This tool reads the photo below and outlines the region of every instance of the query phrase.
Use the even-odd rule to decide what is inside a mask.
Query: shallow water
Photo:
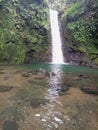
[[[0,92],[0,130],[28,130],[26,129],[33,130],[97,130],[98,128],[98,106],[97,108],[98,103],[98,99],[97,95],[88,94],[81,91],[80,87],[84,85],[93,85],[97,87],[98,87],[98,69],[89,68],[80,66],[66,65],[61,65],[63,66],[58,65],[48,64],[35,64],[31,65],[8,66],[1,66],[0,69],[0,86],[6,86],[6,88],[10,86],[12,88],[10,89],[6,89],[6,91]],[[39,68],[46,69],[48,72],[48,74],[44,73],[40,73]],[[62,90],[61,92],[61,82],[64,82],[65,86]],[[66,85],[69,86],[69,90],[65,91]],[[15,127],[14,129],[12,128]]]
[[[50,71],[53,66],[62,66],[62,70],[67,73],[77,73],[82,72],[89,73],[98,74],[98,69],[96,69],[89,67],[75,65],[63,64],[61,65],[57,64],[59,65],[53,64],[49,64],[45,63],[47,64],[43,63],[39,63],[35,64],[31,65],[33,64],[27,64],[29,65],[25,64],[20,66],[19,64],[18,68],[19,66],[26,69],[33,69],[42,68],[47,70]]]

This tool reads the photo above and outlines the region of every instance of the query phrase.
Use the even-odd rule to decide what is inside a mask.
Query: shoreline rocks
[[[3,126],[3,130],[18,130],[19,126],[15,121],[10,121],[8,120],[4,122]]]
[[[94,86],[83,86],[79,88],[84,92],[91,94],[93,94],[98,95],[98,87]]]
[[[5,92],[9,91],[14,87],[12,86],[0,85],[0,92]]]

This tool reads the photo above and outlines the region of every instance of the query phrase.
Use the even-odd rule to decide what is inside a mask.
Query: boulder
[[[98,87],[92,85],[90,86],[83,86],[79,88],[84,92],[91,94],[93,94],[98,95]]]
[[[0,70],[0,74],[5,74],[5,72],[1,71]]]
[[[45,69],[41,68],[40,68],[36,70],[37,73],[43,75],[48,76],[49,75],[47,71]]]
[[[61,91],[64,92],[68,90],[69,90],[69,86],[65,85],[67,84],[62,83],[61,87]]]
[[[27,72],[22,72],[21,76],[24,77],[29,77],[29,73]]]
[[[15,121],[10,121],[8,120],[4,122],[3,126],[3,130],[18,130],[19,126]]]
[[[0,85],[0,92],[4,92],[9,91],[14,87],[10,86]]]
[[[69,90],[69,86],[63,83],[61,84],[61,88],[59,92],[59,96],[62,96],[66,94],[65,92]]]
[[[56,76],[57,74],[53,72],[50,72],[50,76]]]
[[[55,87],[57,92],[58,91],[64,92],[68,90],[69,90],[69,85],[68,87],[65,83],[59,82],[54,82],[56,83],[51,83],[50,82],[49,87]]]
[[[42,107],[42,106],[46,105],[46,103],[50,102],[46,99],[35,98],[30,101],[30,105],[33,109]]]
[[[89,77],[88,74],[86,74],[80,73],[78,76],[78,77],[83,78],[88,78]]]

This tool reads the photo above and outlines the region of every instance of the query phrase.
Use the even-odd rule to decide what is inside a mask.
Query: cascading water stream
[[[55,90],[60,90],[59,86],[60,87],[59,83],[60,84],[62,81],[61,82],[62,78],[62,75],[61,77],[62,73],[62,64],[64,64],[64,59],[62,49],[62,42],[60,32],[59,26],[58,13],[57,11],[50,9],[50,23],[51,31],[51,35],[52,41],[51,39],[52,43],[52,62],[53,64],[51,68],[52,74],[50,74],[50,78],[49,85],[53,87],[48,88],[51,90],[49,91],[50,93],[51,91],[50,96],[52,92],[53,96],[54,95],[58,95],[58,91]]]
[[[61,113],[57,110],[56,111],[56,107],[62,108],[62,103],[59,101],[58,100],[59,94],[61,90],[62,80],[62,64],[64,64],[64,60],[62,50],[62,41],[60,35],[59,25],[58,18],[58,12],[50,9],[50,21],[51,29],[52,45],[52,62],[53,64],[51,65],[51,69],[49,81],[49,87],[47,91],[47,93],[45,97],[45,99],[49,101],[49,103],[45,106],[44,107],[44,111],[46,111],[42,114],[38,114],[35,116],[41,116],[40,119],[41,117],[43,122],[44,120],[44,125],[46,126],[46,130],[60,129],[60,126],[63,125],[64,122],[63,121],[61,118],[61,115],[63,118],[63,114]]]
[[[51,10],[50,8],[50,22],[51,30],[52,44],[52,63],[55,64],[63,64],[64,62],[64,60],[62,50],[62,41],[60,35],[59,23],[58,18],[58,12],[54,10]]]
[[[52,125],[51,123],[48,125],[52,127],[48,129],[50,130],[59,128],[60,125],[63,124],[62,118],[61,120],[59,116],[59,115],[63,115],[58,111],[57,112],[55,108],[57,104],[61,109],[62,105],[57,99],[59,95],[60,90],[61,92],[62,78],[62,64],[64,64],[64,60],[62,50],[62,41],[60,35],[59,25],[58,18],[58,12],[50,9],[50,21],[51,29],[52,45],[52,62],[50,75],[49,84],[48,92],[45,98],[49,100],[50,104],[47,105],[48,107],[47,115],[50,116],[51,119],[55,120],[55,123],[54,121]]]

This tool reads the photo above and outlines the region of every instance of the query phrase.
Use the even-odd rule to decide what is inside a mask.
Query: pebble
[[[49,124],[48,127],[52,128],[51,124],[50,126]]]
[[[54,117],[54,119],[57,123],[58,121],[60,125],[61,124],[64,122],[62,120],[56,117]]]
[[[51,123],[53,124],[55,128],[58,128],[60,126],[54,122]]]
[[[70,120],[69,116],[64,116],[64,117],[67,121],[71,121]]]
[[[70,118],[68,118],[67,121],[70,121]]]
[[[34,116],[39,117],[40,117],[40,114],[37,114]]]
[[[55,114],[62,115],[62,113],[58,112],[54,112]]]
[[[42,119],[43,123],[44,122],[48,121],[46,119]]]
[[[68,116],[64,116],[65,119],[68,119],[70,117]]]

